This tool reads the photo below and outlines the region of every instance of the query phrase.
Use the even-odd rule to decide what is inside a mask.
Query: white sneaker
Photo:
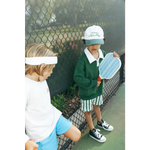
[[[106,140],[106,139],[103,135],[98,132],[101,130],[97,129],[94,129],[89,131],[89,136],[99,142],[105,142]]]
[[[108,131],[112,131],[113,130],[113,126],[109,125],[108,123],[103,120],[99,121],[97,121],[97,126],[104,129],[104,130]]]

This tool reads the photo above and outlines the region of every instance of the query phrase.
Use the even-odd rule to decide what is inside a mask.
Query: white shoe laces
[[[95,134],[96,134],[98,138],[100,138],[102,134],[99,133],[100,130],[98,129],[97,128]]]
[[[109,125],[105,120],[102,125],[106,127],[110,126]]]

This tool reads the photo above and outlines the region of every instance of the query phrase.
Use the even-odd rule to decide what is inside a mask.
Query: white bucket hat
[[[104,43],[104,39],[103,41],[104,37],[104,34],[103,29],[99,26],[94,25],[89,27],[85,30],[84,37],[81,38],[84,39],[87,46],[95,44],[98,44],[103,45]]]

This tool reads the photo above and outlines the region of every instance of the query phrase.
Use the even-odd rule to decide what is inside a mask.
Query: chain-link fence
[[[52,86],[50,86],[51,91],[51,95],[53,96],[69,88],[73,83],[73,75],[75,66],[78,58],[82,53],[85,46],[81,41],[81,37],[83,36],[84,32],[87,27],[95,24],[101,26],[104,30],[106,40],[104,45],[101,48],[108,52],[116,51],[120,54],[124,53],[124,49],[125,41],[124,43],[125,21],[125,5],[123,0],[61,0],[25,0],[25,46],[26,46],[32,43],[42,43],[53,50],[59,54],[58,63],[55,68],[51,78],[48,79],[48,84]]]
[[[102,27],[104,31],[105,39],[106,37],[105,44],[100,48],[106,51],[106,53],[116,51],[121,57],[122,64],[122,68],[118,72],[111,80],[105,81],[105,86],[103,98],[104,100],[104,105],[111,96],[119,86],[124,81],[125,77],[124,73],[125,43],[125,0],[25,0],[25,47],[32,43],[42,43],[51,49],[58,54],[58,63],[54,69],[52,75],[47,81],[50,88],[52,99],[52,104],[62,111],[64,116],[73,122],[73,124],[83,131],[86,124],[85,118],[83,113],[80,109],[80,99],[77,93],[78,87],[74,84],[73,77],[74,71],[78,58],[82,54],[85,47],[81,39],[84,34],[86,28],[92,25],[98,25]],[[58,149],[63,150],[67,149],[70,150],[74,142],[73,142],[62,135],[58,137],[59,143]],[[74,93],[71,91],[75,91]]]

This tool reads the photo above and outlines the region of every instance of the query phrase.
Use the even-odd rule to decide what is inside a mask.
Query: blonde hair
[[[34,44],[30,44],[26,49],[25,53],[25,57],[46,57],[57,56],[58,54],[53,52],[53,51],[49,49],[45,46],[41,44],[40,44],[32,43]],[[30,65],[26,64],[25,69],[25,75],[29,74],[30,75],[35,72],[36,73],[39,75],[43,75],[43,72],[47,70],[50,70],[48,71],[52,70],[53,66],[54,68],[54,64],[50,65],[46,65],[46,66],[41,73],[41,70],[40,72],[41,65]]]

